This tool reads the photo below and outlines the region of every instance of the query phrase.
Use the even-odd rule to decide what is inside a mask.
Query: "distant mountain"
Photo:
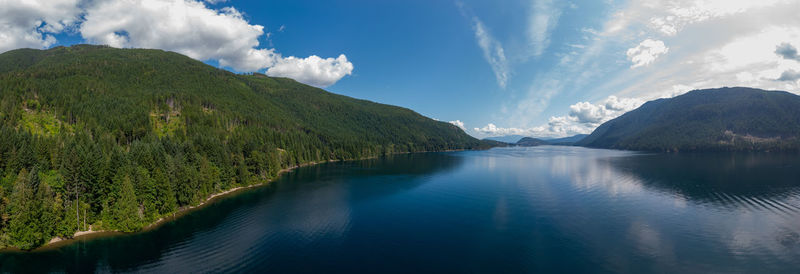
[[[551,144],[547,141],[545,141],[540,139],[529,137],[524,137],[514,144],[518,146],[533,146],[546,145]]]
[[[696,90],[670,99],[660,99],[648,102],[636,109],[601,125],[590,135],[576,144],[589,147],[655,151],[673,151],[736,150],[751,151],[796,150],[800,149],[800,96],[782,91],[769,91],[750,88],[737,87],[700,90]]]
[[[485,140],[489,140],[502,142],[511,144],[515,144],[517,142],[525,136],[519,135],[506,135],[504,136],[489,137],[482,139]]]
[[[579,134],[571,136],[561,138],[549,139],[541,139],[547,141],[549,144],[554,145],[573,145],[577,142],[580,141],[586,137],[590,135],[587,134]]]

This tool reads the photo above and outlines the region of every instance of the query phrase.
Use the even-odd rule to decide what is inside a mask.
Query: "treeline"
[[[184,207],[199,203],[212,194],[232,188],[271,180],[283,169],[305,163],[381,156],[389,153],[484,148],[492,145],[472,138],[453,125],[428,119],[407,109],[384,105],[333,94],[286,79],[271,78],[260,75],[238,75],[211,67],[178,54],[154,50],[119,49],[81,45],[47,50],[18,50],[0,54],[0,231],[0,245],[30,249],[46,243],[54,237],[71,237],[77,230],[100,230],[135,231]]]

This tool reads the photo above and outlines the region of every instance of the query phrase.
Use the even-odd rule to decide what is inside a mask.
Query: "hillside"
[[[716,150],[727,151],[731,150],[752,151],[796,150],[800,148],[800,96],[781,91],[768,91],[750,88],[736,87],[692,91],[688,93],[668,99],[660,99],[648,102],[636,109],[601,125],[589,136],[576,144],[581,146],[606,148],[653,151],[695,151]]]
[[[524,137],[515,143],[515,145],[520,146],[532,146],[547,145],[550,144],[546,141],[540,139],[529,137]]]
[[[588,136],[588,134],[577,134],[575,135],[561,138],[547,139],[543,139],[546,141],[550,144],[553,145],[564,145],[569,146],[573,145]]]
[[[241,75],[222,70],[173,52],[139,49],[118,49],[100,46],[78,45],[45,50],[21,49],[0,54],[0,177],[0,232],[0,247],[8,245],[28,249],[45,243],[54,236],[69,236],[81,229],[134,231],[183,207],[197,204],[210,195],[235,187],[269,181],[284,169],[302,164],[333,160],[357,159],[394,153],[484,148],[491,145],[468,136],[456,126],[432,120],[407,109],[337,95],[284,78],[272,78],[261,74]]]
[[[514,144],[526,136],[518,135],[507,135],[503,136],[499,136],[487,137],[482,140],[488,140],[506,143],[510,144]]]

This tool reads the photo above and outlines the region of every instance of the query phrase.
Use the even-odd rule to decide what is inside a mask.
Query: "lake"
[[[486,151],[408,154],[370,160],[332,163],[296,169],[274,183],[230,196],[151,231],[126,235],[77,240],[72,244],[53,249],[33,252],[0,253],[0,271],[23,272],[67,271],[72,272],[156,272],[179,273],[214,272],[284,273],[387,272],[407,273],[428,272],[624,272],[631,273],[654,272],[800,272],[800,154],[753,153],[651,154],[572,147],[545,146],[526,148],[497,148]]]

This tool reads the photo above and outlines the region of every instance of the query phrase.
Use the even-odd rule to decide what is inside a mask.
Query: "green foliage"
[[[55,205],[53,194],[48,185],[40,183],[38,176],[38,171],[34,170],[30,172],[24,169],[18,175],[11,198],[11,203],[8,210],[11,214],[7,232],[12,245],[24,249],[29,249],[40,245],[48,241],[53,235],[58,222],[58,209]]]
[[[58,135],[61,130],[65,130],[69,132],[72,130],[71,126],[65,125],[54,116],[54,114],[46,111],[38,111],[35,109],[26,109],[21,111],[20,124],[24,129],[36,135],[53,136]]]
[[[125,232],[132,232],[141,228],[143,214],[139,214],[140,208],[135,192],[133,183],[129,176],[124,175],[115,177],[114,184],[118,187],[119,191],[113,194],[113,198],[108,201],[104,202],[103,223],[108,229],[113,229]]]
[[[491,145],[472,138],[453,125],[428,119],[410,110],[337,95],[284,78],[272,78],[261,75],[240,75],[212,67],[179,54],[157,50],[117,49],[100,46],[78,45],[44,50],[21,49],[0,54],[0,197],[3,218],[0,224],[0,241],[26,249],[40,245],[53,236],[69,236],[94,224],[93,228],[134,232],[145,224],[206,199],[209,195],[235,187],[268,181],[276,177],[281,170],[305,163],[373,157],[394,153],[484,148]],[[35,169],[35,174],[21,177],[22,171]],[[39,188],[27,185],[35,178]]]
[[[577,143],[582,146],[652,151],[700,151],[715,150],[726,151],[730,150],[753,151],[800,150],[800,96],[780,91],[768,91],[746,88],[719,88],[721,89],[696,90],[677,97],[647,102],[639,108],[601,125],[589,136]]]
[[[533,146],[546,145],[550,143],[548,142],[540,139],[529,137],[523,137],[514,145],[521,146]]]

